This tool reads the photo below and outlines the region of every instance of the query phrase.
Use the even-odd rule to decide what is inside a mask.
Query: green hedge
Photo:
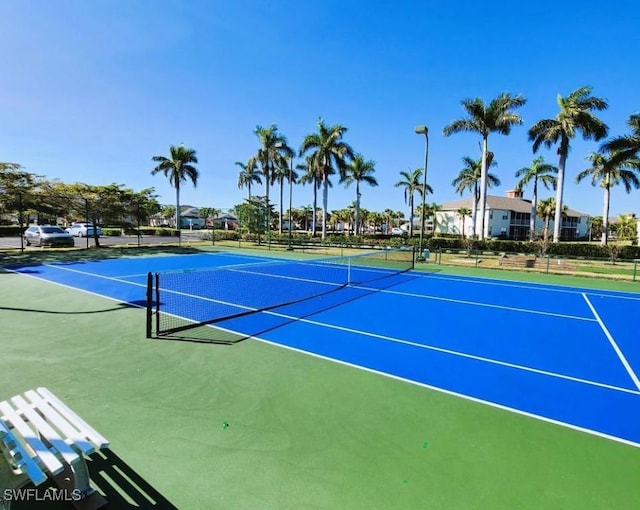
[[[0,237],[7,237],[20,236],[23,229],[16,225],[0,225]]]

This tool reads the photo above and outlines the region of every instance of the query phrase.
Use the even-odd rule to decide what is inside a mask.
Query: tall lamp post
[[[293,153],[291,153],[291,159],[289,171],[289,217],[288,222],[289,220],[288,231],[289,235],[288,236],[288,244],[287,251],[293,251],[292,240],[292,185],[294,157]]]
[[[424,175],[422,199],[421,218],[421,225],[419,245],[419,252],[418,257],[423,258],[423,240],[424,236],[425,214],[425,205],[427,189],[427,174],[428,156],[429,146],[428,127],[425,125],[420,125],[415,128],[415,133],[420,135],[424,133],[426,142],[425,145],[425,154]]]

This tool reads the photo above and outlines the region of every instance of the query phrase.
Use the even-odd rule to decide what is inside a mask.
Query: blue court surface
[[[299,302],[216,322],[216,327],[403,380],[596,435],[640,447],[640,336],[639,332],[640,294],[495,280],[411,271],[359,285],[351,285]],[[206,310],[221,306],[241,312],[253,309],[249,296],[287,292],[297,280],[312,284],[333,284],[328,279],[314,274],[314,263],[283,264],[281,273],[269,276],[261,275],[260,264],[268,259],[231,254],[215,253],[37,265],[12,268],[17,272],[137,306],[144,306],[147,272],[186,270],[197,276],[200,269],[216,267],[232,268],[238,279],[202,282],[200,293],[184,292],[181,309],[171,312],[191,320],[206,320]],[[140,332],[144,336],[144,325],[141,321]],[[288,273],[287,267],[299,268]]]

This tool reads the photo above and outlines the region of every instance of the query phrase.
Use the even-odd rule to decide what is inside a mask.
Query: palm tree
[[[554,219],[556,208],[556,201],[554,197],[550,197],[539,201],[537,205],[537,216],[544,218],[545,224],[543,234],[543,239],[545,244],[547,243],[550,231],[549,225],[551,220]],[[564,203],[561,214],[562,218],[567,215],[568,208]]]
[[[246,186],[248,190],[248,197],[251,197],[251,183],[262,184],[262,180],[257,170],[257,161],[254,157],[248,159],[246,165],[241,162],[235,162],[235,165],[241,168],[238,178],[238,188],[241,189]]]
[[[631,160],[640,156],[640,114],[634,114],[629,117],[627,123],[632,131],[632,135],[626,135],[614,138],[604,144],[601,150],[608,151],[615,154],[612,159],[616,164],[626,160]]]
[[[303,174],[299,181],[302,184],[312,183],[313,188],[312,220],[313,229],[311,237],[316,237],[317,213],[317,193],[322,184],[322,177],[311,161],[311,157],[306,157],[306,163],[296,165],[297,169],[303,172]],[[329,181],[328,185],[331,187],[332,185]]]
[[[279,220],[279,233],[282,234],[283,226],[283,206],[284,202],[283,198],[284,184],[285,180],[291,179],[291,184],[295,183],[298,176],[296,172],[290,169],[289,163],[294,156],[294,152],[287,146],[281,145],[278,147],[286,153],[285,160],[279,160],[273,169],[271,176],[272,180],[271,184],[279,183],[279,205],[280,203],[279,211],[280,215]]]
[[[557,100],[560,110],[555,119],[543,119],[532,126],[529,131],[529,140],[533,142],[533,152],[536,153],[542,144],[549,148],[554,144],[559,143],[557,151],[559,158],[553,241],[559,243],[561,230],[564,181],[566,162],[570,148],[570,140],[580,131],[585,140],[589,139],[600,140],[606,137],[608,132],[608,126],[595,116],[592,112],[605,110],[608,106],[605,100],[591,95],[592,87],[581,87],[572,92],[566,98],[558,95]]]
[[[404,171],[400,172],[402,179],[395,184],[395,187],[403,187],[404,191],[405,203],[409,204],[410,213],[409,220],[410,224],[409,229],[409,237],[413,236],[414,200],[414,193],[417,191],[421,197],[424,191],[423,186],[420,181],[423,174],[423,168],[418,168],[414,170]],[[428,184],[427,191],[433,191]]]
[[[181,144],[178,146],[171,145],[169,149],[170,153],[170,157],[160,156],[153,156],[151,159],[159,164],[151,171],[152,175],[162,172],[169,180],[170,185],[176,189],[176,207],[175,214],[176,228],[179,232],[181,227],[180,220],[180,186],[181,182],[186,182],[188,178],[196,188],[199,173],[194,164],[198,163],[195,150],[188,148]]]
[[[472,212],[469,208],[463,207],[461,207],[455,212],[461,217],[462,221],[462,239],[466,238],[465,237],[465,218],[470,215],[472,214]]]
[[[394,214],[395,214],[393,210],[386,208],[383,213],[386,219],[386,229],[385,234],[387,234],[391,231]]]
[[[464,99],[461,104],[467,113],[467,117],[452,122],[442,130],[445,136],[464,131],[479,133],[482,137],[482,152],[480,198],[481,229],[480,238],[484,240],[485,232],[485,220],[488,160],[488,136],[492,132],[508,135],[514,125],[519,125],[523,123],[522,118],[512,111],[526,104],[526,99],[520,95],[512,95],[508,93],[503,93],[486,105],[481,98],[469,99]]]
[[[373,175],[375,168],[375,161],[365,161],[364,157],[360,154],[356,154],[346,169],[347,174],[344,180],[346,188],[354,182],[356,183],[355,220],[354,218],[354,232],[356,236],[359,232],[360,200],[361,195],[360,190],[360,181],[375,187],[379,184]]]
[[[457,176],[452,182],[456,192],[462,195],[468,188],[472,193],[472,218],[473,236],[476,237],[476,222],[477,208],[480,197],[480,184],[482,169],[482,160],[474,160],[466,156],[461,159],[465,165]],[[496,176],[487,170],[486,181],[488,187],[498,186],[502,183]],[[493,167],[497,166],[497,162],[493,160],[493,153],[489,152],[487,156],[487,169]]]
[[[623,184],[627,193],[631,191],[632,187],[637,189],[640,188],[640,181],[635,169],[623,166],[626,163],[631,163],[632,161],[624,161],[621,163],[615,163],[616,153],[610,153],[606,154],[598,153],[591,153],[587,158],[591,163],[590,167],[580,172],[575,179],[577,184],[587,177],[591,177],[592,186],[600,185],[604,189],[603,218],[601,244],[605,246],[608,242],[609,213],[611,188],[621,183]]]
[[[530,222],[530,240],[533,241],[535,232],[536,211],[538,191],[538,180],[548,189],[556,188],[558,168],[550,164],[544,163],[544,159],[541,155],[533,161],[531,167],[524,167],[517,171],[515,176],[520,178],[516,186],[519,190],[533,181],[533,191]]]
[[[544,218],[544,231],[543,238],[546,245],[549,235],[549,228],[550,220],[555,213],[556,205],[556,200],[552,197],[546,199],[540,200],[537,205],[537,214]]]
[[[432,222],[433,228],[432,235],[436,235],[437,221],[437,212],[441,210],[441,206],[435,202],[430,204],[425,204],[425,214],[426,218],[432,218]]]
[[[616,238],[619,240],[628,240],[635,239],[637,235],[637,221],[633,214],[620,214],[615,225],[616,229]]]
[[[300,147],[300,156],[310,151],[312,165],[322,177],[323,189],[323,217],[322,238],[326,239],[326,221],[328,205],[329,176],[338,171],[341,182],[345,178],[348,161],[354,159],[354,150],[342,139],[348,128],[338,124],[331,126],[327,126],[321,117],[317,122],[318,132],[306,135]]]
[[[287,145],[286,137],[279,133],[276,125],[272,124],[267,128],[257,126],[254,132],[258,138],[260,143],[260,148],[253,158],[260,164],[265,180],[265,195],[267,214],[266,222],[267,224],[267,235],[270,235],[271,221],[271,207],[269,199],[269,190],[273,180],[271,173],[275,167],[280,167],[286,164],[286,156],[290,150]]]

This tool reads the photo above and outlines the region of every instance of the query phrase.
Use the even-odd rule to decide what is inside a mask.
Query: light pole
[[[288,240],[288,244],[287,251],[293,251],[292,240],[292,185],[294,157],[293,153],[291,153],[291,159],[289,171],[289,219],[288,232],[289,230]]]
[[[425,213],[425,205],[427,190],[427,176],[428,154],[429,146],[428,127],[425,125],[420,125],[415,128],[415,134],[424,134],[426,142],[425,147],[425,154],[424,175],[422,199],[421,220],[421,225],[419,245],[419,252],[418,257],[423,258],[423,239],[424,235]]]

